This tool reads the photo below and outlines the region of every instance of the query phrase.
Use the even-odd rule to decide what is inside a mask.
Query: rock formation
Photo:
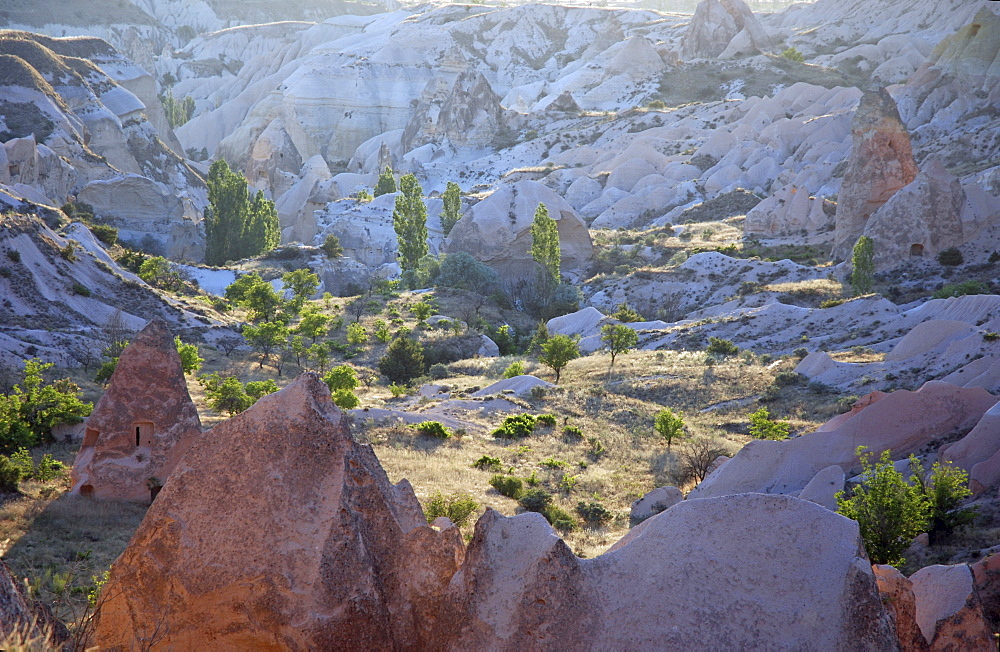
[[[11,574],[7,564],[0,559],[0,642],[4,643],[21,641],[27,644],[24,649],[43,649],[56,649],[70,637],[65,627],[43,603],[33,600],[27,595],[25,590]]]
[[[682,59],[730,57],[740,54],[756,53],[773,50],[773,44],[763,28],[743,0],[704,0],[698,4],[681,44],[681,55]]]
[[[443,632],[451,649],[757,649],[762,648],[895,649],[895,636],[877,591],[869,562],[865,559],[856,523],[813,504],[788,497],[746,494],[705,501],[683,502],[641,523],[605,554],[593,559],[577,559],[538,514],[526,513],[507,519],[490,510],[479,521],[462,567],[450,583]]]
[[[917,623],[917,611],[916,600],[912,586],[912,582],[904,576],[895,567],[888,565],[874,565],[873,568],[878,588],[889,611],[893,614],[894,622],[900,649],[909,652],[919,652],[927,649],[927,643]]]
[[[164,321],[154,317],[123,351],[109,385],[87,420],[83,443],[72,468],[72,493],[96,498],[139,501],[149,500],[154,486],[163,486],[189,447],[201,437],[201,425],[197,411],[189,395],[173,337]]]
[[[683,500],[684,496],[677,487],[667,486],[654,489],[633,502],[630,509],[630,522],[635,525],[662,512]]]
[[[406,152],[429,143],[441,143],[446,139],[455,147],[485,147],[493,142],[504,123],[500,99],[482,73],[474,70],[465,70],[455,78],[450,88],[445,80],[440,78],[430,81],[424,92],[419,105],[404,130],[401,143],[402,151]]]
[[[321,378],[306,373],[277,393],[263,397],[249,410],[219,425],[196,440],[155,501],[125,552],[113,566],[97,628],[97,643],[107,649],[127,648],[143,642],[165,648],[192,649],[211,641],[214,647],[237,649],[417,649],[429,647],[429,634],[446,614],[439,604],[448,582],[462,560],[463,548],[458,529],[440,521],[441,531],[428,526],[410,486],[405,481],[392,486],[370,447],[354,443]]]
[[[971,565],[976,591],[982,603],[985,617],[991,624],[994,632],[1000,625],[1000,554],[993,553]]]
[[[848,259],[856,241],[864,232],[869,217],[898,191],[915,179],[918,171],[913,156],[908,132],[900,119],[896,104],[885,89],[865,92],[855,114],[852,126],[852,149],[838,199],[835,223],[833,257],[839,259]]]
[[[931,650],[989,650],[995,645],[992,633],[986,621],[981,601],[975,587],[973,574],[967,564],[949,566],[937,565],[924,567],[910,577],[913,592],[916,599],[916,621]]]

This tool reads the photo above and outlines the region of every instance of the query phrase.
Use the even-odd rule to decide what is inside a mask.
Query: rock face
[[[922,568],[910,577],[916,601],[916,619],[924,638],[929,641],[929,650],[991,650],[994,644],[991,630],[986,622],[981,602],[975,589],[972,572],[967,564],[949,566],[937,565]]]
[[[573,275],[584,267],[591,258],[593,247],[588,229],[569,204],[555,192],[538,182],[525,180],[501,187],[466,213],[453,228],[446,241],[446,251],[450,253],[464,251],[493,268],[504,278],[535,279],[535,267],[530,251],[532,238],[530,230],[538,203],[545,203],[550,217],[556,221],[559,233],[563,274]]]
[[[992,625],[995,631],[1000,622],[1000,554],[991,554],[971,566],[975,584],[976,591],[982,602],[985,616]]]
[[[866,92],[862,97],[852,124],[852,149],[837,204],[833,257],[847,260],[857,239],[863,234],[869,217],[898,191],[916,178],[917,168],[912,152],[909,135],[901,121],[895,102],[885,89]]]
[[[974,239],[984,224],[974,221],[962,221],[962,210],[966,200],[966,195],[959,181],[947,171],[937,159],[928,162],[913,181],[901,189],[870,216],[863,233],[873,239],[876,268],[887,269],[898,265],[909,257],[934,257],[944,249],[962,245]]]
[[[96,642],[104,648],[127,648],[156,636],[158,648],[195,649],[210,641],[214,647],[229,649],[411,649],[428,647],[428,634],[442,616],[439,599],[462,560],[462,540],[456,527],[429,528],[408,482],[392,486],[370,447],[354,443],[321,378],[305,373],[279,392],[260,399],[252,408],[212,429],[196,441],[147,514],[126,550],[113,567],[97,629]]]
[[[500,99],[482,73],[474,70],[465,70],[454,81],[450,88],[444,78],[433,79],[423,93],[420,104],[404,130],[401,143],[404,152],[429,143],[439,143],[446,139],[455,146],[483,147],[492,143],[503,124],[503,117]]]
[[[83,443],[72,468],[72,493],[98,498],[139,501],[150,499],[150,490],[146,482],[154,478],[161,484],[166,481],[188,448],[201,434],[200,419],[188,393],[179,357],[171,334],[163,320],[154,318],[123,351],[109,385],[87,421]]]
[[[589,561],[575,557],[539,514],[527,513],[507,519],[490,510],[479,520],[463,566],[450,583],[444,629],[455,634],[446,646],[452,649],[789,649],[896,649],[895,634],[878,594],[869,562],[865,559],[856,523],[811,503],[784,496],[748,494],[706,501],[683,502],[636,527],[608,553]]]
[[[972,428],[998,399],[981,388],[961,388],[939,381],[931,381],[915,392],[903,390],[884,395],[854,412],[839,416],[815,432],[782,441],[756,440],[749,443],[724,465],[689,493],[687,500],[746,492],[789,493],[801,490],[822,470],[831,465],[838,465],[850,476],[861,470],[855,450],[863,444],[876,455],[889,448],[894,459],[903,459],[929,442],[954,432]]]
[[[683,500],[683,494],[677,487],[667,486],[654,489],[632,503],[630,511],[630,522],[635,525],[662,512]]]
[[[917,624],[916,615],[917,608],[912,583],[895,568],[889,565],[874,565],[873,570],[879,590],[887,607],[893,614],[900,649],[909,652],[916,652],[928,649],[927,642]]]
[[[30,599],[19,584],[11,574],[6,564],[0,559],[0,641],[22,641],[35,643],[41,649],[58,649],[70,636],[62,623],[55,618],[44,604]],[[27,649],[35,646],[26,646]]]
[[[770,39],[748,6],[741,0],[703,0],[697,7],[681,45],[681,56],[685,59],[723,57],[767,51],[774,48]]]

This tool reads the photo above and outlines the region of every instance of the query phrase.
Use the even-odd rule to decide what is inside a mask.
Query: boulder
[[[747,494],[703,501],[684,501],[635,527],[610,551],[594,559],[578,559],[553,532],[543,517],[532,512],[506,518],[490,510],[479,520],[464,563],[449,585],[448,604],[441,617],[442,632],[452,635],[445,646],[454,649],[838,649],[895,649],[896,641],[890,618],[882,603],[855,522],[810,503],[789,497]]]
[[[219,425],[195,442],[149,511],[125,551],[112,568],[96,630],[96,643],[105,648],[128,648],[155,637],[158,648],[195,649],[208,642],[221,649],[424,649],[443,612],[439,601],[464,555],[458,528],[434,529],[428,525],[409,483],[391,484],[370,447],[353,442],[340,411],[333,405],[328,388],[317,375],[308,372],[278,392],[264,397],[247,411]]]
[[[59,649],[69,639],[69,633],[66,628],[43,603],[31,599],[26,593],[24,585],[16,580],[3,560],[0,560],[0,641],[16,649],[22,649],[18,645],[10,645],[17,641],[28,643],[23,649]]]
[[[536,267],[530,253],[532,236],[530,231],[536,208],[541,202],[546,205],[549,215],[558,225],[563,273],[571,276],[582,271],[592,256],[593,245],[587,227],[571,206],[554,191],[535,181],[524,180],[511,184],[503,184],[488,197],[473,206],[453,228],[445,243],[445,250],[449,253],[464,251],[496,270],[502,277],[532,281],[536,278]]]
[[[950,566],[938,565],[924,567],[910,577],[916,602],[916,620],[923,636],[929,643],[929,650],[985,650],[994,648],[992,633],[986,621],[981,602],[975,588],[973,574],[969,566],[964,564]]]
[[[990,489],[1000,485],[1000,451],[987,459],[974,465],[971,470],[969,476],[970,481],[969,486],[975,495],[979,495]]]
[[[683,500],[683,494],[677,487],[667,486],[654,489],[633,502],[630,511],[630,522],[635,525],[664,511]]]
[[[909,134],[900,119],[896,104],[885,89],[864,92],[852,123],[852,148],[839,195],[836,213],[833,256],[841,260],[850,258],[852,249],[857,239],[864,234],[869,217],[897,192],[916,178],[918,170],[913,157]]]
[[[703,0],[697,7],[681,43],[681,55],[682,59],[713,58],[725,54],[731,57],[740,54],[757,53],[773,49],[773,44],[749,7],[741,0]],[[740,41],[742,45],[737,51],[726,52],[732,42],[739,35],[743,35]]]
[[[190,397],[173,337],[164,321],[154,317],[122,352],[108,387],[87,419],[83,442],[71,470],[72,493],[96,498],[137,501],[150,500],[153,486],[162,485],[171,474],[190,445],[201,437],[201,425],[197,410]]]
[[[911,582],[895,568],[889,565],[874,565],[873,569],[878,589],[888,609],[893,615],[900,649],[909,652],[917,652],[928,649],[927,642],[917,624],[916,615],[916,601]]]
[[[885,395],[852,413],[834,418],[837,425],[783,441],[755,440],[746,445],[729,461],[688,494],[688,500],[746,492],[791,493],[801,491],[817,473],[831,465],[838,465],[850,476],[861,470],[856,453],[857,446],[865,446],[877,456],[884,450],[891,450],[894,459],[902,459],[929,443],[952,433],[973,427],[998,399],[981,388],[964,388],[932,380],[916,391],[901,390]]]
[[[844,490],[846,477],[844,470],[840,466],[832,465],[822,470],[814,476],[798,495],[800,499],[816,503],[832,511],[837,511],[836,494]]]
[[[982,603],[985,616],[991,624],[994,631],[1000,626],[1000,554],[994,553],[971,565],[976,591]]]
[[[541,387],[545,389],[555,387],[555,385],[531,375],[519,375],[511,378],[501,380],[473,393],[472,397],[484,397],[504,393],[511,393],[517,396],[527,396],[536,387]]]
[[[485,334],[480,337],[481,344],[476,353],[477,356],[482,357],[489,357],[491,358],[500,356],[499,346],[490,338]]]

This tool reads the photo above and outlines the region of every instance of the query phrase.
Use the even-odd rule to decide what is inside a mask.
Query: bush
[[[542,414],[536,416],[536,421],[537,425],[547,427],[554,427],[556,424],[556,417],[551,414]]]
[[[774,379],[774,385],[781,386],[799,385],[805,380],[805,377],[798,373],[785,371],[787,372],[779,372]]]
[[[492,436],[500,438],[513,439],[526,437],[532,433],[536,424],[536,418],[528,414],[520,414],[506,417],[500,427],[493,431]]]
[[[467,523],[471,515],[479,509],[479,504],[472,495],[465,493],[454,493],[446,496],[437,491],[428,501],[425,509],[427,522],[430,523],[435,519],[442,516],[449,518],[456,526],[462,527]]]
[[[498,472],[502,469],[502,463],[500,458],[487,455],[484,455],[472,464],[472,467],[480,470],[484,470]]]
[[[567,532],[575,530],[578,526],[578,522],[570,513],[555,505],[550,505],[541,511],[542,515],[546,518],[553,527],[563,532]]]
[[[563,428],[563,435],[568,438],[575,439],[582,439],[583,435],[582,430],[576,426],[568,425]]]
[[[404,384],[424,374],[425,366],[423,349],[419,343],[406,336],[398,336],[389,346],[385,354],[378,362],[378,370],[392,382]]]
[[[447,378],[449,376],[449,372],[447,366],[441,363],[435,363],[428,369],[428,374],[432,379],[439,380]]]
[[[330,234],[332,235],[327,235],[321,247],[327,257],[332,259],[341,256],[343,253],[343,248],[337,236]]]
[[[273,379],[269,379],[264,381],[250,381],[246,383],[244,389],[247,395],[255,402],[264,396],[279,391],[279,388]]]
[[[117,366],[118,360],[119,358],[116,357],[109,360],[103,361],[95,374],[94,381],[99,384],[106,385],[112,376]]]
[[[0,492],[7,493],[14,493],[18,491],[21,472],[19,468],[11,462],[8,457],[0,455]]]
[[[116,243],[118,238],[118,229],[109,225],[96,224],[98,225],[91,225],[89,228],[93,235],[101,242],[110,247]]]
[[[409,426],[416,430],[421,434],[431,437],[442,439],[446,439],[452,437],[452,432],[446,427],[438,421],[427,421]]]
[[[613,519],[614,515],[599,502],[595,501],[586,502],[580,501],[575,508],[576,513],[589,525],[594,526],[600,526],[604,525]]]
[[[804,57],[795,47],[790,47],[782,52],[782,57],[789,60],[797,62],[804,62]]]
[[[720,355],[725,356],[738,354],[739,350],[739,347],[729,340],[712,336],[709,339],[709,344],[705,352],[711,355]]]
[[[843,304],[846,301],[843,299],[828,299],[820,302],[819,307],[821,309],[825,309],[835,307]]]
[[[617,306],[616,312],[612,313],[611,317],[625,323],[638,322],[644,321],[644,317],[639,313],[630,307],[626,301]]]
[[[71,290],[73,294],[82,296],[87,297],[91,297],[91,290],[82,284],[77,281],[74,281],[71,286]]]
[[[360,400],[358,398],[351,390],[345,389],[339,389],[332,392],[331,395],[332,400],[337,407],[341,409],[352,409],[356,407],[360,404]]]
[[[21,255],[19,251],[11,249],[12,250],[7,250],[6,254],[9,260],[13,262],[21,262]]]
[[[914,478],[922,493],[927,497],[929,509],[928,516],[929,524],[928,531],[930,543],[934,544],[958,528],[971,522],[975,515],[975,508],[958,509],[962,501],[972,493],[968,486],[968,474],[965,470],[950,463],[943,464],[938,460],[932,467],[932,471],[927,481],[924,480],[923,469],[918,467],[919,473],[915,473]]]
[[[985,282],[974,280],[968,280],[960,283],[946,285],[934,292],[933,299],[939,299],[955,297],[967,295],[990,294],[990,286]]]
[[[514,361],[507,367],[503,373],[503,378],[506,379],[512,378],[520,375],[524,375],[526,372],[524,364],[520,361]]]
[[[685,423],[681,417],[673,413],[673,411],[668,408],[661,411],[656,415],[654,423],[654,428],[658,435],[667,441],[667,449],[670,450],[673,439],[680,438],[684,436],[686,429]]]
[[[352,391],[358,387],[360,383],[355,370],[347,364],[343,364],[332,368],[322,378],[329,388],[331,392],[335,392],[339,390],[345,390]]]
[[[51,430],[53,426],[63,423],[78,423],[91,413],[92,404],[80,401],[80,388],[67,378],[45,384],[42,374],[54,365],[35,359],[24,360],[23,380],[6,395],[0,393],[0,452],[7,452],[22,447],[31,447],[43,442],[52,441]]]
[[[34,473],[35,478],[44,482],[54,479],[62,475],[66,469],[66,465],[59,461],[54,459],[50,454],[45,454],[36,467]]]
[[[516,500],[521,498],[524,490],[523,488],[524,484],[522,480],[516,477],[497,474],[491,477],[489,483],[497,492],[506,497]]]
[[[532,489],[525,492],[518,500],[519,503],[525,510],[542,513],[545,509],[551,505],[553,499],[553,495],[543,489]]]
[[[183,373],[188,374],[195,373],[200,369],[204,359],[199,356],[199,351],[197,345],[183,343],[179,336],[175,336],[174,341],[176,349],[180,358]]]
[[[769,411],[763,407],[750,415],[750,435],[755,438],[762,439],[781,440],[785,439],[789,436],[790,426],[786,421],[778,422],[770,419]]]
[[[964,261],[964,256],[957,248],[951,247],[940,252],[937,257],[938,262],[942,265],[947,266],[956,266],[961,265]]]

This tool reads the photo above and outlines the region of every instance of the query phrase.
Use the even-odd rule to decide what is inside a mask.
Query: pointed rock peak
[[[866,89],[860,101],[852,126],[855,132],[864,131],[875,128],[884,120],[890,120],[899,123],[900,129],[903,129],[896,102],[884,87]]]
[[[328,421],[333,425],[340,425],[342,414],[332,401],[329,388],[316,372],[306,372],[300,375],[280,391],[263,397],[250,408],[235,419],[274,422],[274,419],[299,422],[317,419]],[[347,430],[338,428],[336,432],[339,438],[353,439]]]

